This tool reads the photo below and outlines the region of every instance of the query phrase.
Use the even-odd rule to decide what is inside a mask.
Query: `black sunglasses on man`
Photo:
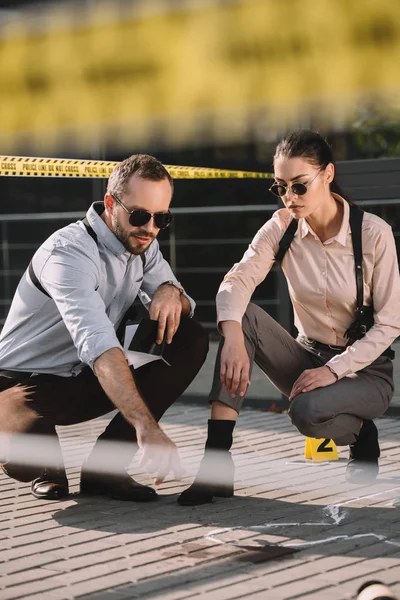
[[[115,193],[111,193],[112,196],[115,200],[129,215],[129,222],[132,226],[139,227],[144,225],[149,222],[151,218],[154,218],[154,222],[157,228],[162,229],[166,229],[170,224],[173,218],[173,216],[170,211],[165,212],[151,213],[143,209],[135,209],[131,211],[125,206]]]

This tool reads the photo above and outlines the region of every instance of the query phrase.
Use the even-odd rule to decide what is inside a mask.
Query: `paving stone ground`
[[[303,458],[304,439],[295,429],[286,415],[244,409],[236,429],[233,452],[236,465],[236,490],[234,498],[215,500],[213,504],[197,507],[182,507],[176,504],[177,495],[192,479],[202,455],[208,415],[206,406],[175,404],[162,421],[166,430],[179,446],[188,474],[181,483],[169,481],[160,486],[158,503],[141,504],[78,496],[80,464],[88,454],[96,437],[105,427],[107,418],[60,429],[72,495],[62,502],[38,501],[30,493],[30,486],[0,476],[0,600],[63,600],[79,598],[98,600],[125,600],[131,598],[161,598],[168,600],[195,598],[213,600],[248,598],[255,600],[313,599],[342,600],[354,598],[361,583],[371,579],[383,580],[400,598],[400,509],[393,506],[393,500],[400,496],[400,421],[391,417],[377,420],[382,448],[381,470],[376,485],[356,486],[344,482],[347,449],[340,450],[338,462],[306,463]],[[149,484],[150,478],[142,475],[136,478]],[[135,460],[131,472],[137,472]]]

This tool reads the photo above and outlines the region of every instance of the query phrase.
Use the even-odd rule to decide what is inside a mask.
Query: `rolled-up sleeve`
[[[279,241],[290,221],[287,219],[283,220],[284,213],[277,211],[273,216],[256,234],[240,262],[235,264],[225,277],[219,288],[216,299],[217,311],[217,320],[218,328],[221,321],[232,320],[242,323],[242,319],[255,288],[263,281],[271,269],[275,260],[275,256],[279,246]]]
[[[98,292],[99,267],[96,263],[95,258],[88,253],[86,248],[70,242],[59,243],[51,251],[45,260],[41,262],[41,269],[33,263],[34,270],[42,285],[54,301],[76,348],[79,360],[93,368],[94,361],[106,351],[115,347],[122,348],[117,339],[114,327],[106,313],[106,308],[102,298]]]
[[[176,278],[170,266],[163,256],[159,248],[158,240],[154,240],[146,253],[146,260],[143,272],[143,281],[140,289],[151,299],[158,288],[163,282],[170,281],[174,281],[179,287],[183,287],[181,283]],[[184,294],[191,306],[190,317],[193,316],[196,304],[192,298],[184,290]]]

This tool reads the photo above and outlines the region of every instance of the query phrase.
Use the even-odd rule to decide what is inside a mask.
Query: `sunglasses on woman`
[[[157,228],[162,229],[166,229],[170,224],[174,216],[169,212],[171,211],[163,212],[151,213],[143,209],[137,209],[130,211],[121,201],[116,194],[111,194],[115,200],[129,215],[129,222],[132,226],[137,227],[141,227],[149,222],[151,218],[154,218],[154,222]]]
[[[268,190],[278,197],[282,197],[286,195],[289,188],[294,195],[300,196],[305,195],[307,191],[310,186],[320,173],[321,173],[322,169],[320,169],[314,178],[307,184],[298,182],[291,185],[290,186],[278,183],[275,182]]]

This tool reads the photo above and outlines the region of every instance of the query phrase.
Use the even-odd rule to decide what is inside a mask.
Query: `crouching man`
[[[82,469],[81,493],[104,495],[123,500],[148,501],[158,498],[155,490],[134,481],[126,470],[137,448],[143,451],[142,465],[156,475],[155,484],[162,482],[171,470],[177,479],[182,475],[178,449],[158,425],[161,417],[191,383],[204,361],[208,350],[208,337],[200,325],[192,319],[194,303],[185,293],[160,251],[157,236],[160,230],[168,227],[172,218],[169,208],[173,192],[173,182],[167,170],[159,161],[149,155],[134,155],[119,164],[110,176],[104,202],[93,202],[84,220],[69,225],[51,235],[36,252],[18,287],[0,337],[0,434],[5,442],[0,459],[3,472],[18,481],[32,481],[32,492],[36,498],[58,499],[68,495],[68,483],[55,425],[77,424],[118,409],[117,413],[96,442]],[[159,359],[134,370],[129,366],[116,332],[124,316],[138,295],[142,300],[147,294],[150,319],[158,320],[157,343],[166,338],[165,358],[171,366]],[[44,440],[45,452],[34,454]]]

